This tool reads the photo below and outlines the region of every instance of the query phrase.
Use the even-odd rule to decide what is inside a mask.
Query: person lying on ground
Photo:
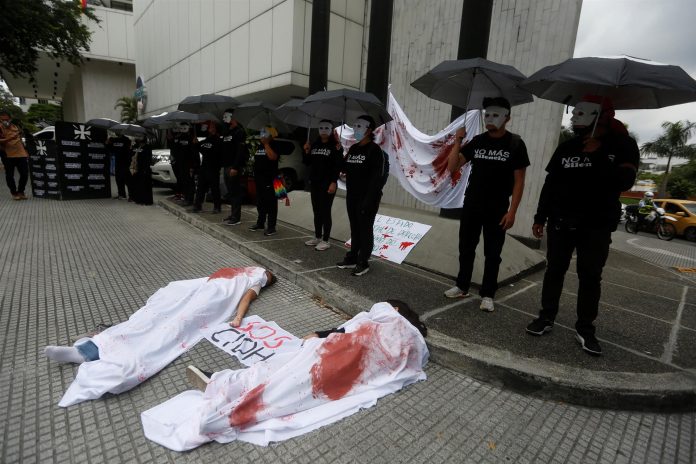
[[[79,363],[80,367],[74,381],[58,404],[63,407],[98,398],[107,392],[117,394],[131,389],[155,374],[202,339],[206,328],[220,324],[234,315],[230,325],[238,328],[252,301],[257,298],[261,288],[274,284],[275,278],[271,272],[260,267],[244,267],[240,268],[222,268],[208,277],[172,282],[152,295],[143,306],[126,321],[107,328],[93,337],[80,339],[72,347],[50,346],[45,347],[45,354],[51,361]]]

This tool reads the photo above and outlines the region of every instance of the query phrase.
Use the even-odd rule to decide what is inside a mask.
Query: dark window
[[[684,212],[684,210],[678,205],[674,203],[669,202],[665,202],[665,204],[664,208],[666,213],[675,214],[679,212]]]

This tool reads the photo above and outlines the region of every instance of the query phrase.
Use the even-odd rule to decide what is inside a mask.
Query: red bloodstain
[[[443,141],[433,142],[430,145],[438,150],[437,155],[432,164],[436,174],[436,181],[440,179],[448,174],[447,167],[449,154],[453,144],[453,135],[449,133]],[[461,178],[461,171],[458,171],[451,175],[451,180],[452,186],[455,186]]]
[[[356,331],[344,334],[338,333],[331,335],[321,346],[319,352],[319,361],[313,365],[310,371],[312,378],[312,392],[314,397],[325,396],[332,400],[337,400],[345,396],[358,382],[365,368],[370,346],[374,341],[374,333],[377,326],[366,324],[359,327]]]
[[[237,276],[246,274],[246,268],[221,268],[209,276],[209,280],[221,278],[231,279]]]
[[[243,399],[239,403],[232,412],[229,417],[229,422],[231,427],[237,427],[244,429],[252,425],[257,422],[257,414],[262,410],[265,405],[262,401],[262,396],[265,389],[265,384],[261,384],[256,387],[244,395]]]
[[[381,246],[380,250],[383,250],[388,249],[389,245],[385,244]]]
[[[395,139],[395,146],[396,150],[400,150],[402,147],[403,146],[401,138],[398,131],[394,131]]]
[[[385,239],[387,238],[391,238],[392,236],[388,234],[384,233],[382,234]],[[386,226],[385,227],[386,229]]]
[[[400,246],[399,247],[400,250],[404,250],[414,244],[414,242],[409,242],[405,241],[407,242],[401,242]]]

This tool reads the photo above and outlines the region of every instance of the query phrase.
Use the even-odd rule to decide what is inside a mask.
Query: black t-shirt
[[[231,126],[226,133],[222,137],[222,164],[227,168],[233,168],[239,171],[243,169],[248,160],[249,154],[246,145],[246,134],[240,125],[233,128]]]
[[[221,140],[219,136],[215,135],[208,135],[203,141],[198,144],[198,149],[202,156],[201,168],[203,169],[212,171],[219,170],[222,165],[221,152]]]
[[[619,193],[631,186],[635,177],[635,170],[619,166],[627,163],[637,168],[639,163],[639,151],[635,140],[625,135],[615,134],[608,134],[597,137],[600,143],[599,148],[592,152],[583,152],[584,142],[583,137],[576,137],[558,146],[546,168],[548,173],[541,193],[535,223],[544,224],[547,219],[551,222],[564,222],[574,227],[597,227],[615,229],[620,216]]]
[[[382,177],[384,166],[384,157],[379,146],[372,141],[364,145],[361,145],[357,143],[351,146],[343,162],[343,170],[346,174],[346,192],[347,196],[357,200],[365,201],[365,205],[379,201],[382,187]]]
[[[507,205],[514,186],[514,171],[530,165],[526,146],[520,137],[507,131],[501,138],[493,138],[486,132],[475,137],[467,144],[462,147],[460,152],[471,165],[471,169],[465,196],[465,202],[475,202],[488,205]]]
[[[152,151],[150,146],[144,143],[139,143],[134,146],[133,150],[134,156],[136,156],[137,173],[136,174],[140,176],[149,176],[151,172],[152,155]]]
[[[309,154],[304,154],[303,161],[310,166],[310,181],[316,185],[327,186],[331,183],[337,181],[342,160],[343,160],[342,151],[336,148],[336,143],[330,140],[326,144],[319,139],[312,144]]]
[[[279,159],[271,160],[267,155],[264,144],[260,143],[254,155],[254,176],[257,178],[266,180],[275,178],[278,174],[278,169]],[[270,145],[271,148],[278,157],[280,156],[280,146],[277,141],[271,140]]]
[[[120,136],[108,140],[107,145],[109,149],[109,153],[114,157],[116,164],[122,167],[126,167],[130,166],[131,158],[131,142],[126,136]]]

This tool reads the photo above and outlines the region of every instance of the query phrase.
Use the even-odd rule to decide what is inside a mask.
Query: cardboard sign
[[[374,236],[374,242],[372,255],[399,264],[401,264],[409,253],[429,230],[432,226],[403,219],[377,214],[373,228]],[[350,247],[351,240],[347,240],[346,246]]]

